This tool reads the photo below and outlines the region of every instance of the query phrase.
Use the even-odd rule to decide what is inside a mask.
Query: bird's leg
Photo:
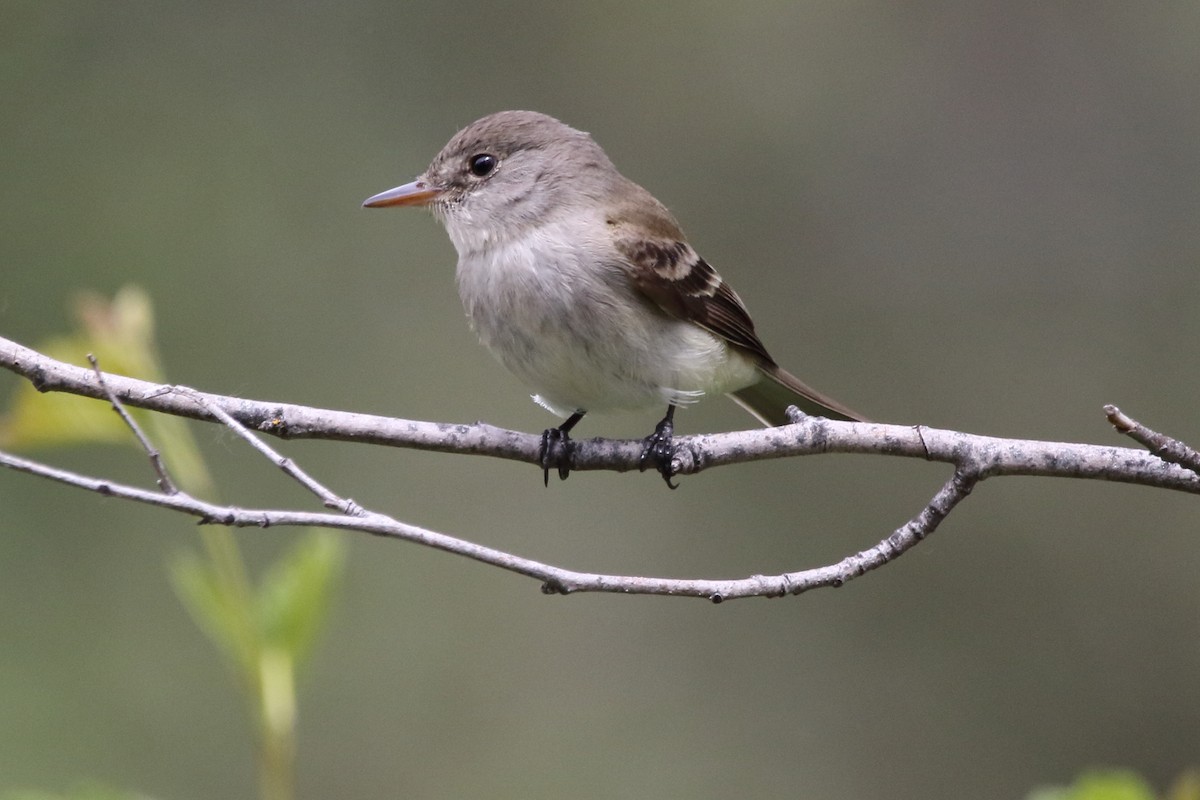
[[[639,469],[644,472],[648,466],[653,466],[662,476],[671,490],[677,488],[677,484],[671,483],[674,473],[673,458],[674,454],[673,435],[673,418],[675,410],[675,404],[670,404],[665,416],[657,425],[654,432],[644,439],[645,446],[639,461]]]
[[[547,429],[543,432],[539,454],[539,460],[544,472],[544,485],[548,486],[549,472],[552,467],[556,468],[561,480],[565,480],[569,475],[574,446],[569,436],[569,432],[583,417],[585,412],[580,411],[573,414],[558,427]]]

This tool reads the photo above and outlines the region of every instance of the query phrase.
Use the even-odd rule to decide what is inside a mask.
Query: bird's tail
[[[768,426],[778,426],[790,423],[785,414],[788,405],[795,405],[806,414],[838,420],[853,421],[870,421],[865,417],[813,389],[777,365],[759,366],[764,378],[746,388],[730,394],[732,399]]]

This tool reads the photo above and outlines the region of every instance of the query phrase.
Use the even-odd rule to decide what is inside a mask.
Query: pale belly
[[[534,399],[561,417],[580,411],[630,410],[694,402],[709,394],[721,394],[749,386],[760,377],[751,360],[698,326],[669,317],[634,290],[620,267],[583,269],[574,251],[534,254],[541,259],[552,258],[552,268],[530,258],[528,248],[515,254],[511,248],[493,248],[492,259],[460,259],[458,274],[459,291],[470,322],[482,341],[534,394]]]

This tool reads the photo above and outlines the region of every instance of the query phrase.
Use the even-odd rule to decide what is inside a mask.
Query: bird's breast
[[[569,414],[579,410],[634,409],[670,402],[687,402],[709,392],[728,392],[727,382],[749,384],[755,374],[722,340],[692,324],[669,317],[636,290],[619,255],[605,243],[587,240],[586,234],[546,226],[519,237],[460,254],[457,275],[459,293],[470,322],[484,344],[554,412]]]

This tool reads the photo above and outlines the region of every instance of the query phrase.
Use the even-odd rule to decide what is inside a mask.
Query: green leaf
[[[82,295],[76,303],[77,330],[69,335],[58,336],[37,344],[34,348],[53,358],[86,367],[88,353],[94,354],[105,372],[136,376],[149,380],[158,380],[161,373],[153,344],[153,316],[150,301],[144,291],[136,287],[125,287],[110,301],[95,295]],[[30,382],[21,382],[13,395],[9,413],[0,418],[0,446],[15,450],[89,443],[119,443],[136,446],[136,442],[118,416],[107,403],[62,393],[41,394]]]
[[[1035,790],[1028,795],[1028,800],[1156,800],[1156,795],[1148,783],[1135,772],[1120,770],[1092,771],[1081,774],[1069,788],[1043,788]]]
[[[299,665],[309,654],[327,614],[344,563],[344,544],[335,534],[314,530],[295,544],[291,550],[271,565],[263,577],[256,600],[256,611],[263,642],[267,647],[286,653]]]
[[[239,610],[234,607],[235,599],[222,589],[223,583],[212,564],[193,553],[183,553],[171,565],[172,583],[179,598],[193,619],[226,658],[236,673],[243,678],[254,673],[256,656],[248,649],[243,633]]]

